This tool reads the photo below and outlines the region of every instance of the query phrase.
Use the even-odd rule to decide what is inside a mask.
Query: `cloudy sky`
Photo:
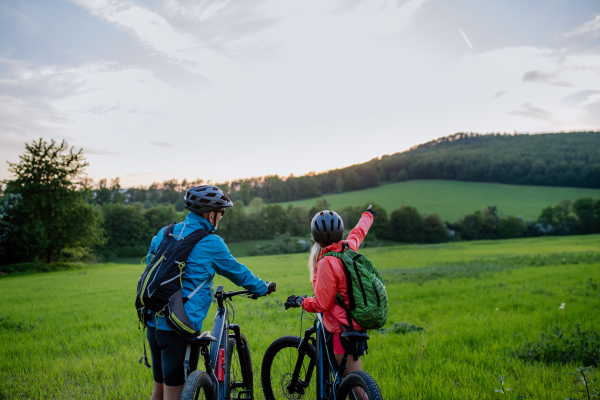
[[[17,161],[26,143],[40,137],[63,139],[83,149],[90,164],[88,175],[95,180],[118,177],[126,187],[174,178],[220,181],[270,174],[300,174],[345,166],[400,151],[422,142],[461,131],[486,132],[538,132],[600,129],[600,2],[596,0],[363,0],[71,0],[0,0],[0,179],[10,178],[6,161]]]

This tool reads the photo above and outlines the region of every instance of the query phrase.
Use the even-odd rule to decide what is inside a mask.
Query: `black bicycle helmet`
[[[220,188],[212,185],[203,185],[186,190],[186,194],[184,200],[184,207],[194,213],[200,215],[206,212],[234,206],[231,201]]]
[[[339,241],[343,239],[344,229],[343,219],[336,213],[332,211],[326,210],[316,214],[311,223],[311,231],[313,239],[318,243],[327,243]]]

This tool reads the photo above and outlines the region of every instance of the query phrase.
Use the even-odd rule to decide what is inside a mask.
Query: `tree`
[[[595,233],[595,226],[596,222],[595,207],[594,200],[590,197],[583,197],[578,199],[573,203],[572,208],[578,220],[578,232],[584,234]]]
[[[460,229],[462,238],[468,240],[475,240],[480,239],[482,235],[483,227],[484,222],[480,211],[475,212],[475,213],[465,216],[460,225]]]
[[[36,242],[38,250],[23,257],[23,261],[42,257],[48,262],[52,262],[53,258],[59,256],[62,249],[69,247],[91,247],[102,243],[102,218],[98,209],[88,203],[85,199],[89,194],[89,190],[83,178],[84,170],[88,165],[83,156],[83,148],[76,152],[63,140],[59,145],[54,139],[49,142],[41,139],[25,145],[26,149],[25,154],[20,156],[20,163],[9,163],[9,170],[15,175],[15,179],[5,181],[9,193],[21,195],[21,199],[18,205],[19,212],[11,216],[26,231],[30,229],[38,233],[34,236],[30,236],[26,240]],[[27,218],[22,218],[23,213]]]
[[[257,217],[261,215],[265,207],[265,204],[262,198],[258,197],[257,197],[250,201],[250,202],[248,206],[248,214],[251,216]]]
[[[437,243],[443,241],[447,235],[447,229],[445,225],[441,219],[437,214],[433,213],[424,216],[422,220],[423,238],[424,242]]]
[[[140,257],[147,253],[152,237],[158,233],[158,230],[150,232],[148,225],[148,221],[144,218],[143,209],[132,205],[126,205],[119,203],[107,203],[102,208],[104,219],[104,227],[107,238],[107,244],[98,249],[102,256],[109,259],[115,257]]]
[[[401,171],[397,173],[396,177],[396,181],[401,182],[406,181],[408,178],[408,174],[406,170],[404,169],[401,170]]]
[[[508,216],[499,220],[498,233],[499,237],[504,239],[509,238],[517,238],[522,237],[526,230],[526,227],[523,221],[519,218],[512,216]]]
[[[390,220],[391,220],[392,234],[395,240],[405,242],[420,242],[422,238],[422,226],[423,222],[421,216],[415,207],[402,205],[399,209],[392,212]]]

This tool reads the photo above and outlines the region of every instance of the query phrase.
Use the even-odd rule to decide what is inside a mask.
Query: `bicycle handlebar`
[[[259,297],[253,294],[248,290],[244,290],[240,291],[231,291],[227,293],[222,293],[223,299],[231,298],[235,296],[242,295],[252,295],[248,297],[258,298]]]
[[[245,297],[251,298],[256,300],[258,297],[262,297],[255,294],[248,290],[236,291],[230,291],[227,293],[224,292],[224,287],[222,286],[218,286],[215,294],[217,298],[221,298],[223,300],[234,297],[234,296],[249,295]],[[276,291],[276,287],[274,283],[272,283],[274,289],[270,292],[272,292]],[[269,294],[269,290],[265,295],[262,296]]]

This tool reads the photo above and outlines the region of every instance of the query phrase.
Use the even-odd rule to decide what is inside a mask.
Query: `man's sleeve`
[[[227,278],[237,285],[241,286],[255,294],[261,296],[267,293],[268,288],[265,282],[257,277],[244,265],[238,262],[231,254],[229,250],[221,238],[216,236],[212,236],[215,241],[215,247],[212,259],[216,273]]]
[[[333,305],[337,291],[337,280],[330,262],[329,257],[324,257],[319,263],[317,270],[317,274],[315,286],[315,297],[305,298],[302,303],[302,308],[307,311],[312,312],[318,312],[322,313],[328,311]]]

